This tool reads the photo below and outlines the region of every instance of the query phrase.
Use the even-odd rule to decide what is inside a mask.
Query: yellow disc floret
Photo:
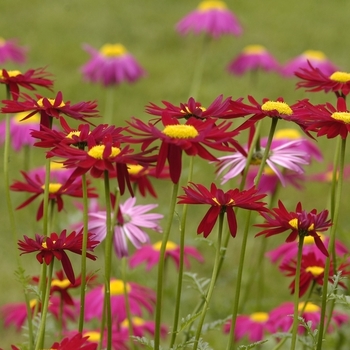
[[[100,51],[101,54],[106,57],[118,57],[123,55],[128,52],[127,51],[125,47],[121,44],[117,43],[119,44],[107,44],[103,45]]]
[[[308,302],[305,307],[304,312],[313,313],[318,312],[320,311],[320,307],[315,304]],[[306,302],[300,302],[298,306],[298,311],[302,311],[304,307],[305,303]]]
[[[264,46],[260,45],[249,45],[245,47],[244,46],[243,53],[246,54],[260,54],[266,52],[266,48]]]
[[[261,107],[262,110],[267,112],[276,110],[280,115],[292,115],[293,112],[289,105],[287,103],[279,101],[266,101]]]
[[[93,146],[87,153],[92,157],[96,159],[104,159],[103,154],[105,149],[105,145],[95,145],[97,146]],[[118,147],[113,147],[112,146],[110,156],[109,154],[108,158],[116,157],[121,151]]]
[[[128,173],[131,175],[136,175],[140,173],[144,168],[143,166],[137,164],[135,165],[130,164],[126,165],[128,166]]]
[[[293,219],[288,222],[292,228],[297,229],[298,229],[298,220],[299,219],[295,218]]]
[[[303,55],[305,58],[310,59],[322,61],[326,60],[326,56],[325,55],[322,51],[316,50],[308,50],[304,52]]]
[[[122,280],[118,280],[111,280],[110,285],[110,291],[111,295],[123,295],[124,293],[124,283]],[[126,289],[127,293],[129,293],[131,289],[130,285],[128,284],[126,284]]]
[[[95,331],[84,332],[84,337],[90,337],[87,340],[91,342],[98,342],[100,340],[101,336],[99,332]]]
[[[250,319],[255,322],[262,323],[267,321],[269,317],[268,313],[264,312],[255,312],[250,315]]]
[[[67,279],[62,280],[54,279],[53,279],[51,283],[51,287],[58,287],[62,289],[64,289],[68,287],[69,285],[70,287],[71,282]]]
[[[49,183],[49,193],[52,194],[57,193],[59,191],[62,186],[62,184],[58,183]],[[41,188],[45,190],[45,185],[42,185]]]
[[[274,136],[275,139],[297,139],[301,138],[301,134],[298,130],[294,129],[286,128],[288,129],[281,129],[277,131],[276,132]]]
[[[174,250],[178,248],[178,245],[176,243],[169,241],[168,241],[166,245],[166,251]],[[160,251],[162,244],[162,242],[160,241],[157,242],[152,245],[152,246],[154,250],[159,251]]]
[[[324,272],[324,268],[319,266],[310,266],[305,269],[306,272],[310,272],[314,277],[317,277]]]
[[[344,122],[345,124],[349,124],[350,122],[350,113],[348,112],[336,112],[331,115],[331,116],[333,119]]]
[[[333,81],[341,83],[345,83],[350,81],[350,73],[345,72],[341,72],[337,71],[332,74],[329,79]]]
[[[191,139],[197,137],[199,134],[195,127],[191,125],[167,125],[162,132],[164,134],[169,137],[176,139]]]
[[[43,102],[44,98],[40,98],[37,102],[38,106],[40,107],[44,107]],[[53,105],[54,107],[55,99],[52,99],[46,98],[46,100],[48,100],[52,107]],[[65,106],[65,103],[62,101],[59,106],[55,106],[55,108],[60,108]]]
[[[16,113],[13,120],[17,124],[32,123],[30,124],[36,123],[40,124],[40,114],[38,113],[36,113],[29,118],[25,119],[24,119],[27,115],[28,117],[29,112],[19,112],[21,113]]]
[[[197,9],[201,11],[206,11],[214,9],[221,10],[227,9],[227,5],[222,1],[218,1],[212,0],[214,1],[203,1],[198,5]]]
[[[22,73],[18,70],[11,70],[7,71],[7,72],[10,78],[11,77],[15,77],[21,74]],[[4,78],[3,73],[2,75],[2,70],[0,70],[0,79]]]

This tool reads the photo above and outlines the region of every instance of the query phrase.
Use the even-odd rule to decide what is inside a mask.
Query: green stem
[[[51,285],[52,277],[54,262],[54,258],[53,258],[49,266],[48,274],[47,278],[46,291],[43,302],[42,306],[42,310],[40,326],[38,335],[38,339],[36,345],[35,350],[43,349],[44,345],[45,331],[46,325],[46,321],[48,310],[49,301],[50,295],[50,289]]]
[[[198,344],[202,330],[205,318],[211,299],[216,283],[216,279],[218,272],[221,254],[221,243],[222,239],[223,223],[225,212],[221,212],[219,216],[219,224],[216,251],[213,268],[212,275],[206,296],[205,295],[204,304],[201,313],[194,340],[193,350],[195,350],[198,348]]]
[[[87,185],[86,174],[82,174],[82,181],[83,203],[83,240],[82,244],[81,265],[81,279],[80,302],[79,326],[78,331],[82,333],[84,326],[84,318],[85,304],[86,282],[86,255],[87,251],[88,233],[88,198]]]
[[[175,210],[179,185],[179,183],[173,185],[172,195],[170,205],[167,225],[165,231],[163,235],[162,244],[160,250],[159,263],[158,267],[157,288],[157,301],[155,313],[155,323],[154,346],[154,350],[159,350],[160,343],[161,317],[162,305],[163,283],[164,267],[166,246],[168,241],[173,221]]]
[[[175,342],[177,334],[177,330],[180,310],[182,289],[183,278],[184,262],[184,256],[185,236],[187,213],[188,205],[184,203],[183,208],[181,221],[180,232],[180,258],[178,272],[177,291],[176,295],[175,310],[174,316],[172,333],[171,337],[170,348],[172,348]],[[193,170],[194,156],[190,157],[190,161],[188,179],[187,183],[190,183],[192,180]]]
[[[291,345],[290,349],[295,350],[297,335],[298,328],[299,324],[299,320],[298,318],[299,312],[298,307],[299,309],[299,303],[300,297],[299,299],[300,287],[300,275],[302,256],[302,250],[304,241],[304,237],[303,235],[299,235],[298,249],[297,262],[295,279],[294,296],[294,312],[293,319],[292,334]]]
[[[340,152],[339,171],[332,174],[337,177],[338,182],[335,195],[334,207],[333,222],[331,229],[329,243],[328,247],[328,251],[332,252],[332,258],[334,266],[334,272],[336,272],[336,255],[334,254],[335,248],[335,238],[339,217],[343,184],[344,170],[345,157],[346,143],[346,138],[341,141],[340,147]],[[317,350],[321,350],[323,342],[322,340],[327,330],[324,326],[325,326],[325,318],[327,302],[328,290],[328,282],[330,271],[331,262],[331,258],[329,256],[326,260],[324,275],[324,281],[322,293],[322,297],[321,314],[319,331],[318,336]],[[331,314],[327,317],[331,318]]]

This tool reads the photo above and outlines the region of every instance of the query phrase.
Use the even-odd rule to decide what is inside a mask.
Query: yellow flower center
[[[80,131],[73,131],[69,132],[66,136],[66,138],[72,139],[73,138],[73,134],[74,135],[79,137],[81,133]]]
[[[249,45],[245,47],[244,46],[243,53],[248,54],[260,54],[266,52],[266,48],[264,46],[260,45]]]
[[[264,169],[264,175],[269,176],[275,176],[275,172],[268,166],[265,166]]]
[[[184,110],[183,108],[181,111],[186,114],[192,115],[192,113],[186,105]],[[206,111],[206,108],[202,106],[199,106],[198,108],[203,111]]]
[[[7,72],[10,78],[11,77],[15,77],[21,74],[22,73],[18,70],[11,70],[7,71]],[[2,75],[2,70],[0,70],[0,79],[4,78],[3,73]]]
[[[275,110],[281,115],[291,115],[293,112],[289,105],[284,102],[278,101],[266,101],[261,107],[262,110],[265,111],[275,111]]]
[[[299,219],[295,218],[293,219],[288,222],[292,228],[297,229],[298,229],[298,220]]]
[[[309,226],[308,231],[313,231],[314,229],[315,228],[313,223]]]
[[[47,245],[46,242],[42,242],[42,247],[45,249],[47,249]]]
[[[62,184],[58,183],[50,183],[49,186],[49,193],[54,194],[52,193],[57,193],[60,189],[62,186]],[[45,190],[45,185],[42,185],[41,188]]]
[[[128,173],[131,175],[136,175],[141,172],[144,168],[143,166],[136,164],[137,165],[128,164]]]
[[[283,129],[276,131],[275,136],[274,134],[275,139],[299,139],[301,136],[300,132],[298,130],[294,129]]]
[[[69,280],[67,279],[62,280],[54,279],[53,279],[51,283],[51,287],[57,287],[62,289],[67,288],[71,284]]]
[[[85,337],[87,336],[90,338],[86,339],[91,342],[96,342],[100,341],[100,339],[101,337],[99,332],[93,331],[88,331],[90,332],[85,332],[83,336]]]
[[[123,295],[124,293],[124,282],[120,280],[112,280],[110,283],[110,291],[111,295]],[[130,285],[128,283],[126,286],[127,293],[129,293],[131,289]]]
[[[100,53],[106,57],[116,57],[124,55],[127,51],[125,47],[121,44],[104,44],[100,50]]]
[[[0,46],[4,45],[6,42],[4,38],[0,37]]]
[[[32,123],[30,124],[36,123],[40,123],[40,114],[38,113],[36,113],[29,118],[22,120],[24,118],[30,113],[26,112],[19,112],[21,113],[16,113],[13,117],[16,124],[21,124],[28,123],[26,124]]]
[[[198,5],[197,9],[200,11],[207,11],[212,9],[223,10],[227,9],[227,5],[222,1],[218,1],[212,0],[214,1],[203,1]]]
[[[167,125],[162,132],[164,134],[172,138],[177,139],[189,139],[197,137],[199,134],[195,127],[191,125]]]
[[[178,245],[176,243],[169,241],[168,241],[166,245],[166,251],[173,250],[177,249]],[[159,241],[155,243],[152,246],[154,250],[159,251],[160,251],[162,243],[163,242]]]
[[[145,321],[142,318],[138,317],[133,317],[132,320],[132,324],[136,326],[140,326],[144,325]],[[128,319],[125,319],[121,324],[122,327],[127,328],[128,328],[129,324],[129,323]]]
[[[337,71],[332,74],[329,79],[333,81],[341,83],[345,83],[349,81],[350,81],[350,73],[345,72],[341,72]]]
[[[264,312],[255,312],[250,315],[250,319],[255,322],[262,323],[267,321],[269,317],[268,313]]]
[[[310,236],[306,236],[305,235],[303,244],[306,245],[304,244],[309,245],[314,244],[314,237],[309,235]],[[324,238],[324,235],[319,233],[317,233],[320,237],[320,238],[323,242]]]
[[[93,147],[86,153],[92,157],[96,159],[103,159],[103,154],[105,149],[105,145],[97,145]],[[116,147],[112,147],[111,150],[111,154],[107,157],[111,158],[116,156],[121,152],[120,148]]]
[[[304,312],[309,312],[315,313],[313,312],[318,312],[320,311],[320,307],[315,304],[308,302],[305,308]],[[300,302],[298,306],[298,311],[301,311],[303,308],[305,304],[305,302]]]
[[[349,124],[350,122],[350,113],[348,112],[336,112],[331,115],[331,116],[333,119],[344,122],[345,124]]]
[[[32,299],[29,301],[29,305],[31,309],[35,307],[37,304],[37,300],[36,299]]]
[[[43,102],[43,98],[39,99],[37,102],[38,106],[43,107],[44,107]],[[55,101],[55,99],[51,99],[47,98],[45,99],[48,100],[52,107],[54,105]],[[55,107],[56,108],[64,107],[65,105],[66,104],[62,101],[60,105]]]
[[[306,59],[310,59],[322,61],[326,60],[326,56],[325,55],[322,51],[314,50],[308,50],[303,53],[303,54]]]
[[[319,266],[310,266],[305,269],[307,271],[305,272],[309,272],[315,277],[317,277],[324,272],[324,268]]]

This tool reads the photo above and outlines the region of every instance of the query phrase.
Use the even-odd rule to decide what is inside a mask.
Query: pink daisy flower
[[[21,64],[25,62],[26,60],[26,53],[27,49],[18,45],[17,40],[13,39],[6,40],[0,37],[0,64],[4,64],[5,62],[10,61]]]
[[[228,65],[227,69],[231,74],[241,75],[248,71],[255,70],[276,71],[279,69],[279,65],[275,58],[266,50],[266,48],[260,45],[250,45],[245,47],[241,53],[234,59]]]
[[[147,333],[153,336],[155,332],[155,324],[153,321],[149,321],[145,320],[140,317],[132,317],[132,321],[133,335],[139,337],[147,336],[146,335]],[[129,329],[129,323],[127,319],[125,319],[120,325],[121,334],[122,333],[124,333],[128,335]],[[162,337],[166,337],[166,336],[168,332],[167,327],[163,325],[161,325],[160,332]]]
[[[145,70],[141,67],[137,61],[126,49],[122,44],[105,44],[99,51],[88,45],[83,46],[84,50],[90,54],[91,58],[86,64],[81,67],[81,71],[85,79],[86,80],[93,83],[102,83],[104,86],[119,85],[124,82],[132,83],[138,80],[146,74]]]
[[[151,270],[151,268],[158,264],[159,260],[161,244],[163,242],[159,241],[152,245],[145,245],[136,251],[129,261],[130,267],[133,268],[145,262],[147,271]],[[168,241],[166,246],[165,259],[169,258],[173,260],[178,268],[179,267],[180,255],[180,248],[175,242]],[[184,246],[184,263],[187,268],[190,268],[189,256],[193,257],[200,262],[205,262],[203,257],[196,248],[189,246]]]
[[[339,70],[326,56],[322,51],[311,50],[307,50],[302,54],[291,60],[287,62],[281,70],[282,75],[289,77],[293,77],[295,72],[299,70],[300,68],[305,69],[309,69],[309,62],[314,68],[318,68],[324,75],[328,76],[335,72]]]
[[[138,250],[144,244],[149,242],[148,234],[144,230],[144,228],[152,229],[157,232],[163,232],[158,222],[163,218],[163,214],[151,213],[147,213],[151,210],[157,207],[157,204],[141,205],[135,205],[136,201],[136,197],[131,197],[121,204],[118,213],[114,230],[114,248],[117,256],[120,258],[128,255],[128,251],[127,238]],[[94,239],[97,239],[101,242],[106,236],[106,211],[89,212],[88,231],[94,235]]]
[[[298,174],[303,174],[304,172],[302,165],[306,165],[310,163],[311,156],[305,149],[305,140],[301,139],[293,140],[282,140],[277,139],[272,141],[269,155],[267,159],[266,164],[276,175],[283,186],[286,186],[286,180],[280,167],[283,169],[288,169]],[[244,147],[246,153],[244,154],[237,152],[227,156],[218,157],[219,160],[217,174],[221,175],[226,172],[222,177],[221,183],[223,184],[242,173],[247,165],[248,146]],[[261,140],[261,149],[254,152],[251,165],[260,165],[267,139],[265,138]]]
[[[280,264],[288,264],[291,260],[295,260],[297,258],[298,246],[297,242],[285,242],[278,247],[266,253],[266,255],[272,263],[280,262]],[[303,255],[308,255],[306,254],[313,253],[319,259],[324,258],[324,255],[319,249],[316,245],[312,236],[304,236],[303,251]],[[349,254],[349,250],[343,243],[336,239],[335,243],[335,247],[337,256],[340,257],[344,256],[345,254]],[[329,237],[321,233],[318,233],[326,249],[328,250],[329,241]]]
[[[176,25],[176,29],[180,34],[185,35],[192,31],[195,34],[199,34],[203,32],[215,38],[218,38],[225,34],[229,34],[238,36],[242,33],[242,29],[236,17],[227,7],[226,2],[213,0],[214,1],[203,1],[198,5],[197,9],[191,12],[179,21]]]
[[[293,320],[294,306],[292,302],[285,302],[279,306],[269,312],[269,323],[271,324],[271,328],[274,328],[274,332],[288,332],[292,326]],[[314,330],[318,328],[321,316],[321,308],[317,305],[308,301],[304,310],[304,312],[300,315],[307,323],[311,320],[311,329]],[[344,324],[348,322],[349,318],[348,315],[335,310],[332,314],[332,319],[330,325],[327,329],[328,333],[334,332],[337,328]],[[305,334],[306,330],[301,324],[298,328],[298,334]],[[299,313],[304,309],[305,303],[301,302],[298,307]]]
[[[156,299],[154,291],[148,288],[132,282],[128,282],[126,286],[129,300],[131,314],[142,318],[143,310],[147,310],[150,314],[153,312]],[[127,318],[127,314],[124,295],[124,282],[117,279],[111,279],[110,284],[112,317],[119,323],[120,323]],[[101,319],[104,302],[104,285],[101,285],[86,293],[85,319],[88,321],[94,318]]]
[[[237,318],[234,333],[235,340],[238,341],[242,339],[246,335],[250,342],[256,342],[261,340],[264,338],[264,334],[269,331],[269,314],[266,312],[255,312],[249,315],[238,315]],[[223,329],[224,333],[229,333],[231,326],[231,320],[225,324]]]

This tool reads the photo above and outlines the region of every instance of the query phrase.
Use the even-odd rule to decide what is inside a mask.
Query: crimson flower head
[[[38,252],[36,257],[40,264],[44,263],[48,265],[52,262],[54,258],[58,259],[62,264],[63,269],[69,281],[73,284],[75,283],[75,278],[72,266],[66,251],[81,255],[82,254],[83,230],[78,233],[74,231],[67,236],[67,231],[63,230],[59,235],[54,232],[47,237],[37,234],[36,234],[34,239],[24,236],[24,240],[18,240],[19,249],[24,253],[20,255],[34,252]],[[92,240],[90,232],[88,235],[87,250],[92,251],[99,242]],[[92,260],[96,260],[96,257],[87,251],[86,257]]]
[[[290,242],[294,241],[299,237],[303,237],[312,236],[318,249],[326,256],[329,256],[327,249],[326,249],[318,232],[324,232],[332,225],[331,220],[327,220],[328,210],[323,210],[319,214],[315,208],[310,212],[303,210],[300,202],[297,204],[295,212],[288,212],[282,202],[278,201],[278,208],[274,208],[269,213],[261,212],[261,215],[265,218],[266,223],[254,225],[265,229],[256,235],[257,236],[264,235],[268,237],[288,231],[291,231],[286,240],[286,242]]]
[[[215,161],[217,160],[204,146],[223,151],[232,151],[234,150],[223,144],[227,142],[236,143],[232,138],[238,133],[227,131],[231,124],[224,122],[216,125],[217,118],[202,120],[193,117],[189,118],[185,124],[181,124],[178,118],[163,114],[162,118],[163,130],[159,129],[152,123],[146,124],[142,121],[134,117],[130,123],[132,129],[127,130],[132,134],[141,137],[130,142],[142,143],[141,149],[144,150],[152,143],[157,140],[161,141],[156,168],[156,176],[161,174],[167,159],[169,164],[170,177],[173,183],[178,183],[181,174],[182,166],[182,154],[183,150],[189,156],[198,156],[209,161]]]
[[[253,187],[247,190],[240,191],[237,189],[231,189],[226,192],[220,189],[219,190],[213,182],[208,190],[204,185],[191,183],[189,187],[183,187],[186,194],[178,197],[180,199],[179,204],[206,204],[211,206],[200,223],[196,232],[199,234],[203,233],[205,238],[210,234],[217,220],[218,216],[222,213],[226,213],[229,229],[232,236],[235,237],[237,230],[237,223],[234,211],[234,207],[262,212],[267,210],[265,207],[266,203],[259,201],[267,195],[263,194],[258,194],[256,189]]]
[[[223,101],[223,95],[219,95],[207,108],[203,106],[200,102],[196,101],[193,97],[190,97],[187,103],[181,103],[178,107],[166,101],[162,101],[165,107],[161,107],[156,105],[152,103],[146,107],[146,112],[152,115],[161,117],[163,115],[168,115],[172,117],[189,119],[191,117],[195,117],[199,119],[214,118],[219,118],[225,116],[230,106],[231,97],[224,99]]]
[[[57,204],[57,209],[59,213],[64,207],[63,197],[68,196],[81,198],[83,197],[82,184],[81,178],[68,183],[68,180],[63,181],[56,176],[50,174],[52,182],[49,183],[49,200]],[[44,195],[45,187],[45,174],[35,173],[31,174],[21,171],[25,181],[15,181],[10,187],[11,191],[25,192],[33,194],[15,209],[21,209],[23,208],[32,202],[38,197]],[[39,222],[43,215],[43,204],[44,200],[42,199],[37,212],[36,218]],[[94,192],[94,188],[89,187],[90,183],[88,180],[88,198],[97,198],[97,194]]]
[[[63,115],[67,116],[80,121],[86,121],[86,118],[94,117],[98,117],[97,104],[95,101],[81,102],[72,105],[70,101],[64,102],[62,92],[59,91],[54,99],[44,97],[40,95],[36,95],[36,100],[26,94],[22,94],[24,101],[3,100],[4,106],[1,110],[2,113],[13,113],[26,112],[28,113],[24,120],[29,118],[39,112],[41,116],[41,124],[47,127],[51,127],[51,118],[58,118]]]
[[[342,96],[344,97],[349,94],[350,90],[350,73],[346,72],[338,71],[333,72],[331,75],[327,75],[318,68],[315,68],[309,61],[309,68],[300,68],[299,71],[295,72],[295,75],[302,80],[296,84],[297,88],[306,88],[306,91],[314,92],[323,91],[326,93],[330,92],[334,92],[338,96]]]
[[[312,131],[317,133],[317,136],[325,136],[329,139],[339,136],[343,139],[347,138],[350,131],[350,113],[347,108],[345,99],[342,97],[338,97],[336,107],[329,103],[318,105],[313,105],[307,100],[298,101],[299,108],[295,116],[297,120],[299,117],[304,126],[306,132]]]
[[[73,336],[64,338],[61,342],[56,342],[49,348],[52,350],[96,350],[98,346],[98,344],[97,343],[93,343],[89,341],[89,335],[85,336],[84,336],[80,333],[78,333]]]
[[[12,97],[12,99],[17,100],[19,96],[19,87],[22,87],[32,91],[38,86],[47,88],[52,91],[53,84],[53,80],[49,79],[51,76],[51,74],[45,71],[45,68],[41,68],[37,69],[33,69],[27,70],[24,74],[17,70],[9,70],[3,69],[0,73],[0,84],[4,84],[7,85]]]

